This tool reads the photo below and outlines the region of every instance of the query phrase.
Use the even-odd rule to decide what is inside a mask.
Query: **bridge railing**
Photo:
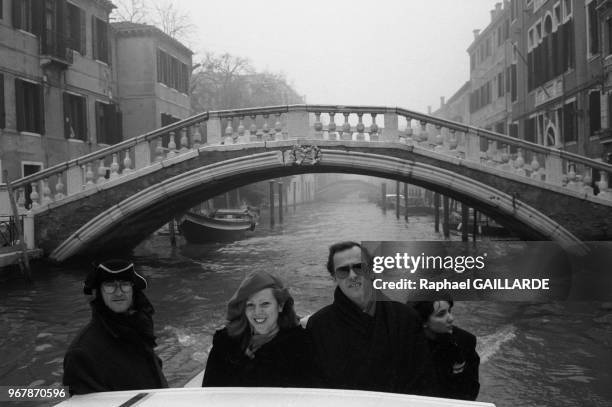
[[[612,165],[567,152],[514,138],[501,134],[405,109],[367,106],[303,105],[290,105],[205,112],[57,165],[10,183],[17,192],[19,206],[36,208],[65,200],[69,196],[89,190],[95,191],[96,186],[129,176],[133,172],[193,150],[205,145],[226,144],[294,139],[335,140],[381,142],[399,142],[453,158],[477,163],[545,183],[564,187],[584,195],[597,195],[602,198],[612,200],[612,195],[608,183],[608,175],[612,170]]]

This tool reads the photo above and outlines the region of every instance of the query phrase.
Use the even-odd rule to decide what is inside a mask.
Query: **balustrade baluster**
[[[566,175],[567,177],[567,182],[566,187],[571,190],[577,190],[576,186],[576,167],[575,163],[569,163],[568,166],[568,171]]]
[[[232,120],[231,118],[227,118],[227,125],[224,132],[225,134],[225,138],[224,140],[225,144],[230,144],[234,142],[234,133],[232,125]]]
[[[336,133],[336,129],[337,127],[335,121],[335,113],[330,111],[329,115],[330,121],[328,125],[328,139],[331,140],[337,140]]]
[[[55,189],[56,193],[54,197],[56,201],[63,199],[65,197],[64,192],[64,185],[62,179],[63,174],[61,171],[57,176],[57,181],[55,187]]]
[[[450,134],[449,141],[449,149],[452,151],[456,151],[458,146],[458,140],[457,136],[456,131],[455,129],[449,129]]]
[[[315,112],[315,120],[314,124],[315,136],[316,139],[323,139],[323,125],[321,121],[321,112]]]
[[[176,156],[176,148],[175,137],[175,133],[176,132],[173,131],[169,132],[169,136],[168,149],[166,157],[168,158],[172,158]]]
[[[358,122],[356,126],[357,135],[356,136],[356,140],[360,141],[364,141],[365,139],[365,135],[364,133],[365,127],[363,123],[363,113],[357,113],[358,118]]]
[[[180,149],[180,153],[184,153],[188,151],[189,151],[189,143],[187,135],[187,128],[183,127],[180,131],[181,136],[180,137],[180,143],[181,147]]]
[[[351,126],[349,122],[349,117],[350,113],[346,112],[343,113],[344,117],[344,122],[342,128],[341,140],[352,140],[352,137]]]
[[[262,129],[263,135],[263,140],[274,140],[274,134],[270,135],[270,127],[268,122],[269,118],[269,114],[265,114],[263,115],[264,121]]]
[[[130,151],[129,149],[125,151],[125,156],[123,162],[123,170],[121,174],[126,175],[132,172],[132,167],[131,169],[132,164],[130,155]]]
[[[106,180],[106,168],[104,164],[104,159],[99,159],[98,173],[98,177],[96,181],[97,184],[101,184],[105,182]]]
[[[110,179],[113,179],[119,177],[119,173],[120,167],[118,162],[117,153],[113,153],[112,156],[112,160],[111,164],[109,168],[110,170]]]
[[[514,162],[515,173],[521,176],[525,176],[526,172],[524,168],[524,160],[522,150],[522,148],[519,148],[517,153],[517,157],[515,161]]]
[[[89,188],[94,186],[94,174],[92,168],[92,163],[87,163],[85,171],[85,180],[86,178],[85,188]]]
[[[588,168],[585,168],[585,173],[583,179],[583,192],[588,196],[593,196],[594,192],[594,190],[591,184],[592,184],[592,169]]]
[[[198,123],[193,126],[192,141],[192,147],[195,149],[199,149],[201,145],[202,141],[202,139],[200,131],[200,124]]]
[[[17,199],[16,199],[18,207],[24,209],[26,200],[25,199],[25,187],[19,187],[16,191]]]
[[[274,126],[275,133],[277,141],[278,140],[283,140],[288,138],[284,137],[282,133],[281,113],[276,113],[275,116],[276,116],[276,120]]]
[[[250,138],[251,141],[253,141],[257,142],[262,140],[261,135],[261,131],[260,133],[256,122],[256,115],[251,115]]]
[[[30,194],[30,199],[32,202],[32,208],[37,208],[40,206],[39,199],[39,195],[37,191],[37,183],[32,181],[31,185],[32,191]]]
[[[51,197],[51,192],[50,188],[48,184],[48,178],[46,178],[42,180],[42,201],[41,201],[43,205],[46,205],[52,202],[54,202],[53,201]]]
[[[612,194],[610,190],[609,189],[609,185],[608,174],[605,170],[601,170],[599,171],[600,175],[600,181],[598,182],[599,192],[598,197],[604,199],[612,200]]]
[[[239,118],[239,124],[237,130],[238,137],[240,140],[240,141],[244,142],[245,128],[244,124],[243,123],[244,117],[242,116],[240,117]]]
[[[371,113],[370,116],[371,114],[372,123],[369,129],[369,137],[370,141],[379,141],[379,128],[376,122],[376,119],[377,113]]]

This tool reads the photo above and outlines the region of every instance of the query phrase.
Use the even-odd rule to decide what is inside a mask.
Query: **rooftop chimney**
[[[475,29],[473,30],[474,38],[475,39],[477,39],[480,33],[480,29]]]
[[[442,96],[440,98],[440,108],[442,109],[444,107],[445,103],[445,98],[446,97]]]

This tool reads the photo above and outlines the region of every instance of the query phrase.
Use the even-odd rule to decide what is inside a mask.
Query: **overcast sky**
[[[310,0],[306,1],[284,0],[241,1],[235,0],[216,1],[182,0],[176,3],[189,12],[197,28],[188,45],[197,53],[208,51],[231,54],[248,58],[258,71],[282,72],[299,93],[306,96],[307,103],[321,104],[397,106],[425,112],[430,104],[435,111],[439,106],[441,96],[450,97],[469,77],[469,58],[466,50],[473,40],[473,29],[484,29],[490,21],[490,11],[497,1],[493,0]]]

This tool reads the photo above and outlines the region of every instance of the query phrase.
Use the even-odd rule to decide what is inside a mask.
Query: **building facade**
[[[475,39],[468,49],[470,68],[469,113],[464,119],[466,123],[540,144],[580,154],[591,158],[612,161],[612,81],[609,74],[612,70],[612,2],[608,0],[506,0],[491,11],[491,23],[481,31],[474,30]],[[440,109],[440,114],[449,119],[444,110]],[[594,182],[598,174],[593,174]]]
[[[164,114],[175,120],[190,116],[188,82],[191,69],[192,51],[155,28],[141,25],[137,29],[109,23],[109,15],[115,6],[109,0],[2,0],[0,4],[0,170],[7,170],[10,179],[16,179],[153,129],[162,126]],[[0,185],[5,182],[0,171]],[[6,208],[0,206],[0,212],[6,212]]]

